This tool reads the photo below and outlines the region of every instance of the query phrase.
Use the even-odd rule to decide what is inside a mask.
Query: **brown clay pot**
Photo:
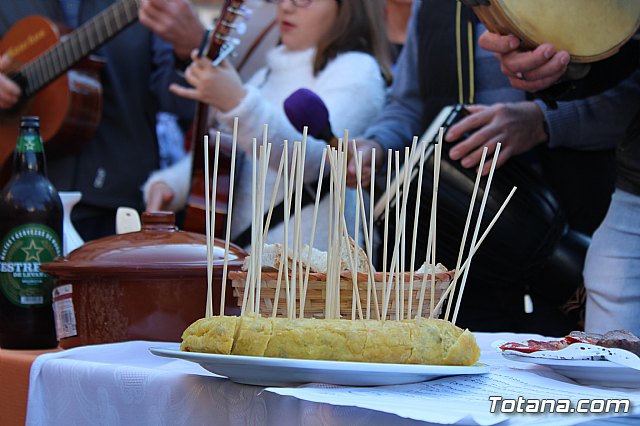
[[[132,340],[179,341],[182,333],[189,324],[205,315],[207,280],[206,236],[199,234],[179,231],[175,225],[175,215],[171,212],[143,213],[141,231],[102,238],[88,243],[71,252],[67,257],[41,265],[41,270],[55,277],[54,309],[60,346],[66,348],[84,345]],[[213,253],[213,298],[214,314],[218,314],[223,265],[224,241],[216,240]],[[229,251],[229,270],[239,270],[247,252],[232,244]],[[230,307],[237,305],[228,282],[226,293],[226,305]],[[226,315],[235,313],[231,308],[225,310]]]

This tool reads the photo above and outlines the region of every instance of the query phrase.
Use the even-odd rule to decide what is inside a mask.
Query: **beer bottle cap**
[[[39,117],[37,116],[23,116],[22,118],[21,116],[20,126],[24,126],[31,127],[36,126],[34,127],[39,127]]]

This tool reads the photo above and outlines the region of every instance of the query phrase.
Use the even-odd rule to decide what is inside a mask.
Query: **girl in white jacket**
[[[172,85],[170,90],[179,95],[211,105],[221,131],[230,131],[234,118],[239,117],[238,147],[249,159],[252,152],[252,139],[257,138],[260,142],[264,124],[268,124],[269,140],[273,143],[265,193],[269,195],[273,191],[284,140],[288,140],[291,160],[294,141],[301,140],[302,136],[289,121],[283,109],[283,101],[298,88],[307,88],[319,95],[328,108],[333,133],[340,136],[346,128],[352,136],[360,135],[373,120],[384,104],[386,83],[390,80],[389,57],[383,19],[384,0],[272,0],[279,5],[277,18],[282,42],[267,54],[267,64],[244,85],[233,67],[226,62],[215,68],[208,59],[194,57],[185,77],[192,88]],[[179,209],[184,207],[189,190],[192,158],[188,156],[172,167],[154,172],[143,187],[147,209]],[[251,165],[248,160],[236,176],[231,234],[232,240],[251,226]],[[305,183],[317,182],[322,153],[326,142],[308,136],[306,150]],[[320,202],[314,247],[326,250],[327,240],[328,196]],[[353,235],[356,200],[355,191],[348,191],[345,212],[349,232]],[[271,225],[267,243],[283,242],[283,227],[282,223]],[[312,223],[313,205],[309,204],[302,209],[303,223]],[[311,229],[303,226],[303,241],[307,242]],[[165,205],[149,205],[151,199],[165,200]],[[284,198],[281,183],[276,205]],[[269,206],[265,202],[265,214]]]

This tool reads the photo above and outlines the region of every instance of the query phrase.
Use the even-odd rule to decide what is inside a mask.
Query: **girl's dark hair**
[[[327,37],[319,43],[314,63],[314,74],[318,73],[333,59],[340,53],[351,51],[358,51],[370,54],[375,57],[380,66],[383,75],[387,83],[391,82],[392,77],[391,70],[391,52],[385,29],[384,10],[385,0],[339,0],[339,9],[337,18]]]

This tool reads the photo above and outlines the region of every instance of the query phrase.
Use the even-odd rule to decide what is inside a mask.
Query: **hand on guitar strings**
[[[169,87],[170,91],[180,96],[202,102],[212,106],[222,112],[226,112],[236,107],[242,100],[246,96],[247,92],[237,72],[229,62],[224,61],[218,66],[213,66],[210,59],[206,58],[198,58],[196,49],[191,54],[192,62],[185,72],[185,79],[192,86],[191,88],[173,84]]]
[[[513,88],[530,92],[534,92],[545,89],[557,82],[565,73],[570,60],[570,54],[565,51],[557,51],[552,44],[545,43],[530,51],[519,50],[520,40],[514,36],[510,35],[504,36],[486,31],[479,37],[479,44],[481,48],[493,52],[500,62],[502,71],[508,78]]]
[[[510,158],[525,152],[529,150],[538,144],[547,142],[548,136],[544,128],[544,116],[538,105],[533,102],[520,102],[514,103],[495,104],[490,106],[482,105],[471,105],[465,107],[471,114],[449,128],[445,136],[446,142],[454,142],[460,140],[467,132],[470,136],[458,142],[449,152],[450,158],[455,161],[460,160],[462,167],[469,168],[477,166],[481,159],[483,147],[487,146],[489,155],[492,155],[498,142],[502,143],[500,154],[496,167],[500,167]],[[483,175],[488,174],[492,163],[488,160],[483,167]]]
[[[139,13],[139,18],[140,22],[160,37],[173,45],[176,56],[183,60],[188,59],[191,51],[199,45],[205,31],[204,27],[198,17],[189,0],[142,0],[140,4]]]
[[[6,54],[0,56],[0,109],[8,109],[14,106],[19,99],[21,92],[21,88],[4,74],[4,71],[8,69],[10,64],[10,57]]]

